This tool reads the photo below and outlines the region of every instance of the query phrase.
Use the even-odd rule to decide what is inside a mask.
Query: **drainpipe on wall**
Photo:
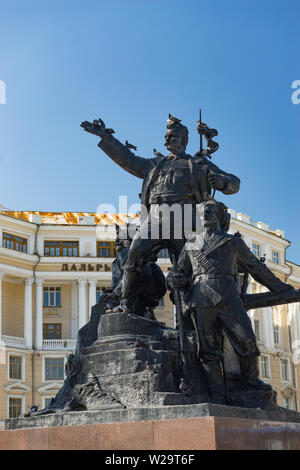
[[[41,257],[38,252],[37,245],[37,241],[38,233],[40,228],[40,224],[37,224],[37,229],[35,233],[34,253],[38,258],[37,262],[36,263],[33,268],[34,290],[34,298],[35,312],[34,319],[33,338],[34,338],[33,342],[35,342],[36,332],[36,312],[37,308],[36,301],[36,270],[41,258]],[[33,345],[32,362],[32,407],[35,403],[35,361],[36,347],[34,343]]]
[[[285,249],[284,254],[284,265],[288,267],[290,271],[285,277],[285,280],[286,284],[293,271],[293,270],[292,266],[288,265],[286,261],[286,250],[291,244],[289,241],[289,246]],[[292,339],[291,330],[291,326],[289,323],[288,328],[289,348],[289,353],[293,354],[292,347]],[[295,390],[296,390],[296,383],[295,368],[293,363],[292,361],[291,374],[292,380],[292,384]],[[295,410],[298,411],[297,400],[297,395],[295,391],[294,402],[295,400]],[[287,305],[286,308],[288,309]]]

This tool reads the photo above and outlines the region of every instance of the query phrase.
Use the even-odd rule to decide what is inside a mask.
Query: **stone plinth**
[[[23,429],[0,431],[0,450],[6,450],[300,450],[300,423],[282,422],[259,419],[235,418],[208,416],[203,417],[108,423]]]
[[[5,429],[10,430],[26,428],[56,427],[75,426],[83,426],[91,424],[156,421],[165,420],[179,420],[183,419],[211,417],[228,419],[229,418],[248,420],[283,422],[296,423],[300,425],[300,413],[282,408],[270,411],[266,410],[258,410],[251,408],[243,408],[205,403],[201,404],[163,406],[147,407],[138,407],[127,409],[108,409],[89,411],[58,412],[53,414],[39,415],[24,418],[24,417],[9,419],[5,420]]]

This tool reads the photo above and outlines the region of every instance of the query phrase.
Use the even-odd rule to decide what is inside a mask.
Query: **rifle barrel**
[[[200,152],[202,156],[203,146],[203,142],[202,135],[200,132]],[[199,114],[199,121],[201,125],[202,122],[202,114],[201,109],[200,107]]]
[[[285,304],[300,302],[300,289],[296,290],[295,289],[291,289],[278,294],[270,292],[257,294],[245,294],[245,306],[248,311],[252,309]]]

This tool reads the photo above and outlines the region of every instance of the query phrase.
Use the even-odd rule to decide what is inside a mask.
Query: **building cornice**
[[[271,240],[276,244],[283,245],[287,248],[292,243],[288,240],[278,235],[277,235],[270,231],[263,230],[263,229],[256,226],[240,220],[235,218],[231,220],[230,228],[234,226],[241,227],[241,232],[244,233],[250,234],[251,233],[255,234],[254,238],[259,239],[257,240],[261,239],[262,234],[268,241]]]
[[[35,222],[26,221],[22,219],[17,218],[12,216],[1,213],[0,214],[0,221],[7,221],[11,223],[15,223],[16,225],[20,226],[20,225],[27,228],[33,229],[39,224],[33,223]]]

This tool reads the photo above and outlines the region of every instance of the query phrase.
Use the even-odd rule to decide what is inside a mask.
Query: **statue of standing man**
[[[144,180],[141,194],[142,212],[146,209],[147,215],[142,218],[140,230],[134,236],[124,268],[124,275],[122,296],[118,311],[133,312],[136,299],[136,294],[141,278],[140,274],[142,267],[148,259],[158,254],[161,249],[167,248],[171,256],[177,258],[185,242],[185,233],[190,232],[195,222],[196,205],[210,199],[212,190],[218,190],[226,194],[235,194],[239,189],[240,179],[221,170],[203,155],[193,157],[185,152],[188,141],[188,130],[179,119],[169,115],[167,130],[165,137],[165,145],[169,152],[167,157],[159,155],[153,158],[145,158],[135,155],[129,148],[128,142],[125,146],[113,136],[114,131],[106,128],[102,120],[95,120],[91,123],[86,121],[81,124],[84,130],[100,137],[99,148],[126,171]],[[191,216],[191,227],[186,227],[187,210]],[[181,210],[179,218],[174,216],[174,205]],[[205,129],[198,125],[198,133],[205,133]],[[170,225],[167,234],[163,231],[166,224]]]

